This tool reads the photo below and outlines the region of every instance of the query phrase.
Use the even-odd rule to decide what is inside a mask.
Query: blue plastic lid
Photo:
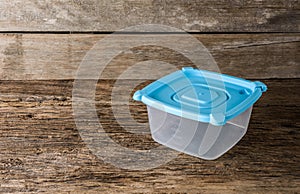
[[[166,76],[150,84],[141,90],[135,92],[133,99],[142,102],[147,105],[166,112],[172,114],[186,118],[216,125],[224,125],[227,121],[232,119],[245,111],[254,104],[267,89],[267,86],[261,82],[257,81],[254,82],[235,77],[208,71],[187,67]]]

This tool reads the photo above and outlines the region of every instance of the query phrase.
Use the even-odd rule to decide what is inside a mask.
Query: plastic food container
[[[212,160],[221,156],[236,144],[246,133],[253,105],[267,89],[266,85],[259,81],[253,82],[243,79],[213,72],[195,69],[187,67],[166,76],[152,83],[141,90],[135,92],[133,99],[142,102],[147,105],[148,115],[151,132],[153,139],[157,142],[174,149],[203,159]]]

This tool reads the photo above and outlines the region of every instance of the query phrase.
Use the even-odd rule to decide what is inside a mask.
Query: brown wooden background
[[[20,192],[77,193],[97,192],[114,193],[151,193],[155,192],[188,193],[300,193],[300,124],[299,113],[300,75],[299,56],[300,34],[300,4],[298,0],[209,0],[205,1],[157,0],[126,0],[122,1],[108,0],[99,1],[95,0],[29,0],[25,1],[13,0],[0,0],[0,193]],[[99,40],[112,32],[128,26],[147,23],[163,24],[173,26],[190,32],[206,46],[214,57],[223,73],[265,82],[270,90],[255,104],[247,134],[236,146],[218,160],[207,161],[183,154],[169,163],[151,170],[135,171],[120,169],[104,162],[91,153],[81,138],[74,123],[71,103],[73,83],[77,68],[88,50]],[[148,136],[138,137],[123,130],[115,120],[110,104],[110,94],[117,75],[130,64],[151,59],[175,62],[180,66],[185,66],[189,63],[175,53],[153,47],[146,48],[140,47],[121,54],[113,60],[104,73],[104,79],[98,81],[96,98],[99,102],[97,109],[99,114],[104,115],[101,121],[106,130],[114,140],[123,146],[135,149],[148,149],[158,145]],[[130,101],[132,115],[136,120],[147,122],[146,109],[142,104]],[[130,84],[132,80],[121,80],[122,84]]]

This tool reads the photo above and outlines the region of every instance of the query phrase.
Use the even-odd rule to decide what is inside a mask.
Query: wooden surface
[[[299,91],[300,79],[273,79],[271,80],[262,80],[268,85],[269,89],[254,107],[249,129],[245,137],[232,149],[218,160],[212,161],[205,161],[185,154],[181,154],[171,162],[152,170],[138,171],[123,170],[105,163],[91,153],[79,135],[72,117],[71,96],[73,80],[58,81],[0,81],[0,122],[1,126],[0,135],[0,177],[1,183],[0,192],[79,192],[104,191],[109,193],[120,192],[161,192],[228,193],[300,193],[299,171],[300,137],[299,129],[300,125],[299,117],[300,109]],[[110,93],[115,80],[98,80],[96,101],[98,101],[97,110],[101,117],[100,121],[111,138],[122,145],[134,149],[149,149],[158,145],[147,135],[140,136],[131,134],[122,129],[114,119],[110,102]],[[130,101],[130,109],[136,120],[147,123],[146,107],[140,103]],[[121,80],[123,85],[131,84],[131,80]]]
[[[94,44],[103,39],[106,35],[90,35],[82,34],[70,35],[62,34],[58,35],[54,34],[0,34],[0,52],[1,62],[0,79],[5,80],[50,79],[74,79],[79,65],[88,51],[92,48]],[[299,55],[296,51],[300,48],[300,33],[295,33],[291,34],[285,33],[283,34],[234,34],[192,35],[207,47],[216,61],[222,73],[226,73],[236,76],[247,78],[300,78]],[[151,59],[152,60],[164,61],[173,64],[178,67],[187,66],[192,66],[191,62],[180,54],[169,49],[151,46],[142,46],[133,48],[118,55],[106,68],[102,75],[102,78],[113,78],[117,79],[119,75],[129,67],[139,62]],[[117,47],[120,41],[124,41],[125,38],[120,38],[121,35],[113,35],[119,40],[111,44]],[[152,35],[155,37],[170,37],[170,35]],[[142,69],[139,73],[148,72]],[[177,37],[181,35],[171,35]],[[130,36],[138,36],[136,35],[127,35]],[[95,66],[99,63],[96,61]]]
[[[293,193],[300,193],[300,110],[300,68],[299,61],[300,27],[300,0],[210,0],[206,1],[154,0],[139,1],[135,0],[118,1],[114,0],[69,0],[65,1],[59,0],[0,0],[0,193],[187,193]],[[242,140],[227,153],[217,160],[207,161],[181,153],[176,159],[154,169],[139,171],[121,169],[103,161],[92,153],[80,135],[75,124],[72,106],[72,90],[77,68],[88,51],[98,42],[104,39],[109,33],[129,26],[148,23],[169,25],[189,32],[206,46],[216,61],[222,73],[265,82],[269,89],[254,106],[248,130]],[[177,68],[193,65],[188,59],[171,49],[157,46],[138,46],[122,52],[109,63],[98,82],[95,96],[97,113],[105,131],[118,145],[136,150],[145,150],[158,147],[149,134],[139,135],[126,131],[117,121],[113,109],[124,110],[129,107],[130,113],[121,115],[121,119],[126,126],[149,132],[149,128],[139,126],[136,122],[147,124],[147,113],[144,104],[130,100],[134,89],[127,87],[140,83],[134,90],[140,88],[154,79],[140,63],[149,60],[157,60],[172,64]],[[126,69],[139,63],[139,76],[135,80],[128,78],[117,79]],[[118,82],[119,98],[112,99],[112,90]],[[150,34],[148,36],[164,37],[181,36],[178,34]],[[150,70],[158,74],[168,71],[159,66]],[[116,42],[112,44],[111,48],[121,45],[118,35],[113,35]],[[93,80],[86,79],[86,84]]]
[[[65,1],[59,0],[50,1],[46,0],[28,0],[24,2],[20,0],[0,0],[0,31],[102,31],[113,31],[134,25],[151,23],[168,25],[188,31],[200,32],[198,31],[234,32],[298,32],[300,28],[299,22],[300,18],[299,12],[300,6],[299,0],[256,0],[252,1],[242,0],[217,0],[199,1],[191,0],[185,1],[179,0],[146,0],[144,1],[132,0],[119,1],[115,0],[69,0]]]

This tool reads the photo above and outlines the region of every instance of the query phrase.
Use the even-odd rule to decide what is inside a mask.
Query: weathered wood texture
[[[140,193],[167,192],[176,193],[300,193],[300,118],[300,89],[299,47],[300,43],[300,0],[210,0],[206,1],[148,0],[144,1],[130,0],[121,1],[113,0],[26,0],[0,0],[0,193],[20,192],[75,193]],[[85,32],[111,32],[139,24],[162,24],[178,28],[190,32],[221,32],[226,34],[192,34],[206,46],[215,59],[222,73],[252,79],[259,79],[268,85],[268,90],[255,105],[253,111],[247,134],[234,148],[217,160],[207,161],[181,153],[176,159],[154,169],[143,171],[123,170],[103,161],[91,152],[76,128],[72,106],[72,95],[73,83],[79,65],[88,51],[99,41],[104,40],[107,34],[93,34]],[[98,83],[96,94],[96,108],[101,123],[107,135],[121,146],[136,150],[149,150],[159,145],[151,139],[150,134],[137,134],[124,130],[129,128],[149,132],[146,107],[140,103],[130,100],[134,91],[153,80],[152,72],[165,74],[168,69],[159,67],[146,70],[141,62],[155,60],[173,64],[175,68],[194,65],[187,58],[171,49],[158,46],[140,46],[123,51],[106,66]],[[134,64],[139,64],[138,77],[118,77]],[[125,42],[114,35],[116,41],[107,48],[115,48]],[[180,36],[177,34],[151,34],[155,36]],[[129,107],[130,115],[121,112]],[[243,32],[238,34],[231,34],[227,32]],[[112,96],[112,90],[119,91]],[[88,85],[92,80],[84,80]],[[252,32],[267,32],[256,34]],[[97,61],[90,59],[96,65]],[[120,119],[125,129],[120,125]]]
[[[105,163],[90,152],[77,131],[73,118],[71,103],[72,81],[0,81],[0,192],[62,192],[105,192],[109,193],[122,192],[180,192],[203,193],[300,193],[299,170],[300,157],[299,127],[300,129],[299,111],[300,79],[294,79],[274,80],[264,80],[269,89],[255,105],[247,134],[235,147],[219,159],[215,161],[207,161],[183,154],[172,161],[155,169],[144,171],[133,171],[120,169]],[[128,133],[118,125],[112,113],[110,95],[115,80],[100,80],[97,86],[96,99],[98,103],[98,112],[101,116],[100,120],[109,136],[123,146],[135,149],[148,149],[158,145],[147,135],[140,136]],[[147,118],[145,106],[139,103],[130,101],[130,109],[134,118],[141,122],[146,122]],[[124,86],[131,84],[133,80],[120,80]],[[124,118],[129,120],[130,115]],[[126,91],[129,95],[132,91]]]
[[[106,35],[89,35],[85,34],[67,35],[44,34],[40,35],[36,34],[0,34],[0,79],[5,80],[56,79],[74,79],[79,65],[86,54],[93,46],[97,42],[102,40]],[[299,61],[300,34],[243,34],[235,35],[225,34],[203,35],[193,35],[207,47],[215,59],[222,73],[229,74],[246,78],[299,78],[300,74]],[[120,54],[111,61],[102,75],[102,78],[116,78],[129,67],[139,62],[150,60],[155,60],[167,62],[179,68],[183,66],[192,66],[193,64],[187,59],[177,52],[173,50],[160,47],[148,46],[141,46],[127,50]],[[180,36],[178,35],[152,35],[155,36]],[[118,46],[119,42],[117,40],[113,45]],[[142,67],[140,72],[145,72]],[[114,35],[118,40],[118,35]]]
[[[0,0],[0,31],[107,31],[115,31],[133,25],[153,23],[168,25],[182,29],[186,31],[201,32],[215,31],[222,32],[271,32],[275,31],[286,32],[299,32],[300,28],[300,17],[299,13],[300,5],[299,0],[257,0],[253,1],[243,0],[219,0],[197,1],[191,0],[185,1],[179,0],[148,0],[144,1],[132,0],[119,1],[115,0],[69,0],[65,1],[61,0],[28,0],[25,2],[21,0]]]

